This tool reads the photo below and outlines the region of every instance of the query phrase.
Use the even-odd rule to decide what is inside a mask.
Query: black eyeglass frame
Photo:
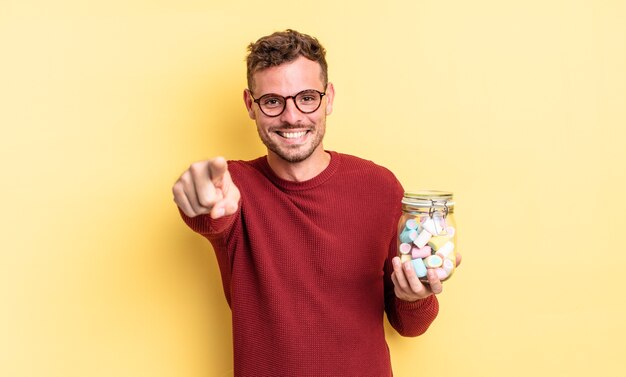
[[[272,93],[266,94],[256,99],[253,97],[251,90],[249,90],[250,95],[254,103],[256,103],[263,114],[269,117],[277,117],[281,115],[285,111],[287,104],[287,100],[292,98],[295,106],[301,113],[305,114],[309,114],[313,113],[319,109],[321,105],[323,98],[326,94],[325,92],[321,92],[317,90],[313,89],[306,89],[299,92],[294,95],[285,97]],[[297,105],[296,97],[306,92],[312,92],[310,91],[316,92],[320,95],[320,99],[318,105],[314,110],[308,111],[304,111]],[[278,114],[274,115],[270,115],[265,112],[260,104],[260,102],[263,98],[268,96],[277,97],[283,98],[283,105],[282,109]]]

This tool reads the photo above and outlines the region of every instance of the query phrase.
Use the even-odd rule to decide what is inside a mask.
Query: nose
[[[284,110],[280,117],[281,121],[286,122],[290,124],[295,124],[299,122],[302,118],[303,114],[298,109],[295,104],[295,98],[291,97],[292,98],[287,98]]]

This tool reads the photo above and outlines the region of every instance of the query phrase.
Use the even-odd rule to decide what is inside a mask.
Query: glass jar
[[[456,267],[456,225],[454,219],[454,204],[452,192],[428,190],[421,191],[405,192],[402,202],[402,213],[398,225],[398,254],[401,259],[402,263],[409,262],[413,263],[414,270],[422,282],[427,282],[427,269],[434,269],[440,280],[444,281],[451,277]]]

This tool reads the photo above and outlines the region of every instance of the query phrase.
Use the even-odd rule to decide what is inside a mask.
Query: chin
[[[273,151],[274,153],[284,160],[291,163],[298,163],[304,161],[310,157],[313,154],[314,150],[309,150],[311,151],[307,151],[298,153],[286,153],[283,151]]]

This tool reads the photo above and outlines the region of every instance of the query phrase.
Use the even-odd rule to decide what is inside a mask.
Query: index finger
[[[217,157],[209,162],[209,176],[213,184],[217,186],[221,185],[223,177],[227,170],[227,164],[226,160],[222,157]]]

